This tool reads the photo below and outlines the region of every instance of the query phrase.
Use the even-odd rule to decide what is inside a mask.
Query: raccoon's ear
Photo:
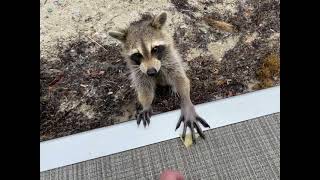
[[[163,12],[161,13],[154,18],[151,24],[152,26],[158,29],[161,29],[165,23],[167,19],[167,13],[165,12]]]
[[[123,31],[109,31],[108,34],[112,37],[122,42],[124,42],[126,39],[126,33],[123,29]]]

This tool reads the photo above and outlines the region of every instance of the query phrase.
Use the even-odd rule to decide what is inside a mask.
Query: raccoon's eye
[[[154,54],[158,54],[163,52],[165,48],[164,45],[158,45],[160,46],[156,46],[152,48],[151,53]]]
[[[130,59],[136,63],[138,66],[141,62],[141,60],[143,56],[141,56],[143,55],[139,53],[135,53],[131,55],[130,58]]]
[[[153,47],[151,51],[152,55],[155,55],[159,61],[160,60],[161,60],[164,54],[163,51],[164,53],[165,47],[164,45],[160,45],[158,46]]]

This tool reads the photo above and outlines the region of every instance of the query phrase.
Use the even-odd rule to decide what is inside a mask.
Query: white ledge
[[[179,137],[182,131],[182,126],[179,130],[175,131],[176,124],[180,115],[180,110],[177,110],[152,116],[150,126],[144,129],[142,124],[138,129],[136,121],[130,121],[115,125],[96,129],[64,137],[46,141],[40,143],[40,172],[80,162],[120,152]],[[280,86],[270,88],[232,97],[198,105],[195,107],[198,114],[208,122],[212,129],[223,126],[274,113],[280,112]]]

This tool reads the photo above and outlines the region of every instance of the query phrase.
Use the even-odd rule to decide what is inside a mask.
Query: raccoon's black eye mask
[[[141,60],[143,57],[141,53],[135,53],[131,55],[130,58],[134,63],[135,61],[135,64],[140,65],[141,61]]]
[[[165,47],[164,45],[159,45],[154,47],[153,47],[151,51],[152,55],[154,55],[158,58],[157,59],[161,60],[161,58],[162,58],[164,53]]]

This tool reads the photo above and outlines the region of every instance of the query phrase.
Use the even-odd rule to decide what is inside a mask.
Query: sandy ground
[[[52,1],[40,0],[40,43],[41,57],[40,82],[41,86],[40,93],[40,141],[76,133],[133,119],[139,107],[133,90],[128,79],[128,72],[125,64],[121,56],[119,43],[107,35],[108,31],[117,27],[124,27],[131,22],[138,19],[141,13],[150,12],[156,14],[165,10],[168,14],[167,28],[172,34],[182,56],[189,66],[188,75],[192,83],[191,96],[192,101],[197,104],[249,92],[255,90],[280,84],[279,70],[280,34],[280,1],[276,0],[173,0],[136,1],[102,0],[89,1],[75,0],[56,0]],[[157,90],[157,97],[154,102],[154,110],[159,113],[179,108],[179,99],[170,94],[168,89],[163,88]]]

